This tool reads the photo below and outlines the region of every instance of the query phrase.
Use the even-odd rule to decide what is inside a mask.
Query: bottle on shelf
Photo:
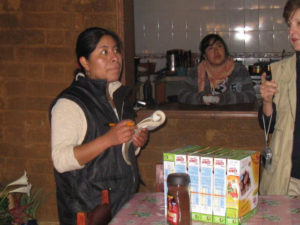
[[[150,79],[150,75],[148,75],[148,78],[143,87],[144,100],[149,106],[154,104],[153,96],[152,92],[153,90],[152,85]]]

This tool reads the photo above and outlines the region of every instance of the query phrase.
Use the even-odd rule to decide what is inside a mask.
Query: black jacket
[[[113,215],[124,205],[137,190],[139,179],[135,153],[132,145],[129,151],[129,156],[131,163],[130,167],[124,160],[121,152],[122,145],[118,145],[110,148],[88,163],[81,169],[63,173],[58,173],[55,169],[54,171],[57,189],[57,200],[60,223],[73,225],[76,224],[76,216],[77,212],[82,211],[89,212],[101,203],[101,189],[109,189]],[[113,122],[117,124],[118,120],[111,106],[106,97],[106,80],[93,80],[86,77],[79,77],[79,79],[74,81],[71,86],[62,92],[51,104],[49,113],[51,119],[51,109],[59,98],[66,98],[71,100],[78,104],[84,112],[87,120],[87,132],[82,144],[87,143],[104,134],[108,131],[107,124]],[[133,119],[135,114],[127,98],[129,91],[125,86],[121,86],[114,94],[114,101],[120,118],[125,119]]]

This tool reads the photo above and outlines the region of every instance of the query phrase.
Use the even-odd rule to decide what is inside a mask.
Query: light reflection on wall
[[[186,1],[179,0],[134,0],[135,22],[135,44],[136,54],[142,54],[146,52],[152,54],[164,54],[167,50],[176,48],[190,50],[198,54],[198,46],[203,37],[210,33],[215,33],[220,34],[228,45],[230,51],[234,54],[245,53],[245,54],[260,53],[281,53],[284,48],[286,52],[291,52],[292,48],[289,42],[288,33],[288,29],[282,17],[282,13],[285,1],[281,0],[193,0]]]
[[[250,38],[252,38],[250,34],[245,33],[245,32],[253,30],[251,28],[246,26],[247,27],[242,28],[244,27],[238,27],[233,30],[237,31],[236,35],[235,33],[235,37],[237,40],[241,40],[239,41],[244,40],[246,44],[248,42],[252,39]]]

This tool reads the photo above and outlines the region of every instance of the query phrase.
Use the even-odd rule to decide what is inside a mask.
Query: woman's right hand
[[[266,73],[263,73],[261,77],[260,93],[263,101],[263,110],[265,115],[269,116],[272,114],[273,110],[272,106],[274,94],[278,93],[277,85],[274,80],[269,81],[267,80],[266,79]]]
[[[274,80],[268,81],[266,79],[266,73],[263,73],[263,75],[261,77],[260,93],[264,104],[269,103],[271,103],[272,105],[274,95],[277,93],[278,93],[277,86],[277,85]]]
[[[132,138],[135,133],[134,130],[135,132],[136,127],[134,121],[130,120],[122,120],[122,121],[118,123],[114,126],[110,128],[110,129],[106,134],[109,139],[111,146],[122,144],[128,142]]]
[[[122,144],[128,141],[132,138],[135,133],[136,126],[133,120],[124,120],[120,122],[111,127],[108,132],[101,136],[100,136],[92,141],[85,144],[74,147],[74,153],[75,157],[80,165],[83,165],[92,160],[100,154],[102,153],[112,146]]]

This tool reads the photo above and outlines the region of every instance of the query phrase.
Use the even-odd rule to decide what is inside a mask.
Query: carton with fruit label
[[[257,209],[258,199],[259,169],[260,153],[255,151],[250,151],[236,150],[236,154],[227,160],[227,179],[226,202],[226,224],[235,225],[241,224],[243,221],[256,212]]]

